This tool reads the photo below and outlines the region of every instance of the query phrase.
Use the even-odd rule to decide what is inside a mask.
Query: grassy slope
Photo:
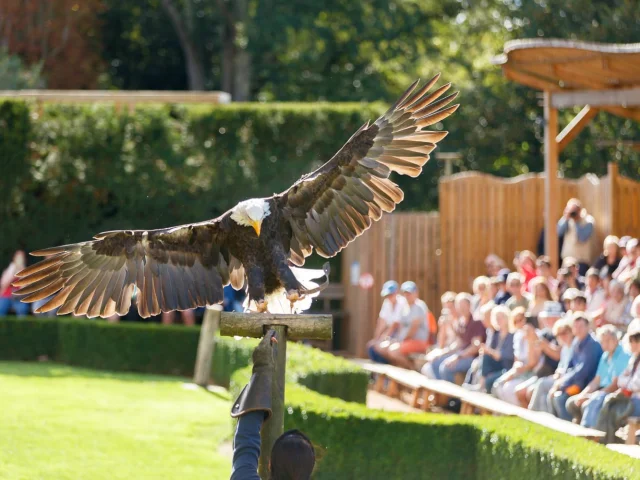
[[[185,389],[181,380],[169,377],[101,372],[52,364],[14,363],[0,362],[0,475],[3,480],[70,479],[112,480],[121,479],[229,479],[230,459],[217,451],[221,441],[230,436],[229,399],[199,390]]]

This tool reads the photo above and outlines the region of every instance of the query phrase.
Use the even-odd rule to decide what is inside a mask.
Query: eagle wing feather
[[[217,220],[164,229],[112,231],[99,234],[91,241],[34,251],[31,255],[48,257],[42,261],[19,272],[14,285],[20,288],[14,293],[27,303],[50,297],[48,301],[37,309],[38,314],[58,308],[58,314],[72,314],[107,318],[114,314],[125,315],[130,308],[134,285],[137,290],[136,300],[139,313],[143,318],[174,310],[182,310],[220,303],[223,299],[223,286],[231,279],[237,285],[243,283],[244,268],[236,258],[230,255],[223,245],[225,236]]]
[[[439,73],[416,92],[418,80],[402,95],[390,109],[372,124],[365,123],[330,160],[313,172],[302,177],[288,190],[278,196],[291,228],[290,259],[295,265],[302,266],[305,257],[311,254],[313,247],[322,257],[333,257],[364,231],[385,212],[393,211],[396,205],[403,200],[404,193],[389,177],[392,172],[417,177],[438,142],[449,132],[422,130],[450,116],[460,105],[446,106],[456,97],[457,93],[441,97],[450,87],[449,83],[428,94],[431,88],[439,78]]]

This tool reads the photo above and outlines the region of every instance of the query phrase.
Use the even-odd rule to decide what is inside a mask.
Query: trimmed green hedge
[[[314,478],[318,480],[377,479],[448,479],[505,480],[517,479],[538,480],[556,479],[569,480],[616,480],[640,478],[640,461],[611,451],[605,447],[589,441],[564,435],[520,419],[510,418],[431,414],[414,414],[374,411],[362,406],[321,395],[293,382],[288,382],[286,392],[287,414],[285,418],[285,429],[297,428],[305,432],[317,446],[320,458]],[[248,380],[250,369],[246,368],[235,372],[232,378],[232,393],[236,394],[240,386]]]
[[[86,319],[29,317],[25,318],[5,317],[0,319],[0,360],[35,360],[42,356],[71,365],[107,370],[167,374],[189,376],[193,374],[200,329],[196,327],[171,326],[143,323],[124,323],[112,324],[102,321],[91,321]],[[368,377],[361,369],[342,359],[313,348],[298,344],[292,343],[288,346],[288,379],[319,392],[353,402],[365,403]],[[212,378],[216,384],[228,386],[232,373],[249,365],[256,340],[217,337],[212,367]]]

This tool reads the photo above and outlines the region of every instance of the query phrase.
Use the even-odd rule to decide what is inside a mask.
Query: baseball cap
[[[581,295],[581,291],[576,288],[568,288],[563,294],[562,296],[562,300],[574,300],[576,297]]]
[[[416,293],[418,289],[416,284],[412,281],[405,281],[401,286],[401,291],[403,292],[412,293]]]
[[[399,287],[397,282],[393,280],[389,280],[384,283],[380,294],[383,298],[398,291]]]

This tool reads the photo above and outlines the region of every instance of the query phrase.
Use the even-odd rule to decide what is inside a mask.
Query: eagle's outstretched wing
[[[458,95],[456,93],[440,98],[449,88],[449,83],[428,94],[428,91],[439,79],[439,73],[414,94],[418,82],[414,83],[389,110],[372,124],[364,124],[329,161],[310,174],[304,176],[287,191],[278,196],[292,229],[290,260],[299,267],[314,248],[323,257],[332,257],[364,231],[385,212],[391,212],[403,198],[403,191],[389,179],[391,171],[414,177],[418,176],[437,142],[444,138],[448,132],[422,130],[450,116],[460,105],[446,106]]]
[[[47,256],[44,260],[19,272],[15,286],[20,287],[16,294],[23,297],[22,302],[33,302],[55,295],[36,311],[45,312],[59,307],[58,314],[73,313],[77,315],[108,317],[114,314],[124,315],[128,312],[135,286],[137,290],[136,300],[139,313],[143,318],[173,310],[182,310],[219,303],[223,298],[223,288],[231,279],[238,288],[244,283],[244,270],[241,263],[224,248],[224,235],[217,220],[171,228],[145,231],[113,231],[99,234],[91,241],[40,250],[31,253],[36,256]]]

